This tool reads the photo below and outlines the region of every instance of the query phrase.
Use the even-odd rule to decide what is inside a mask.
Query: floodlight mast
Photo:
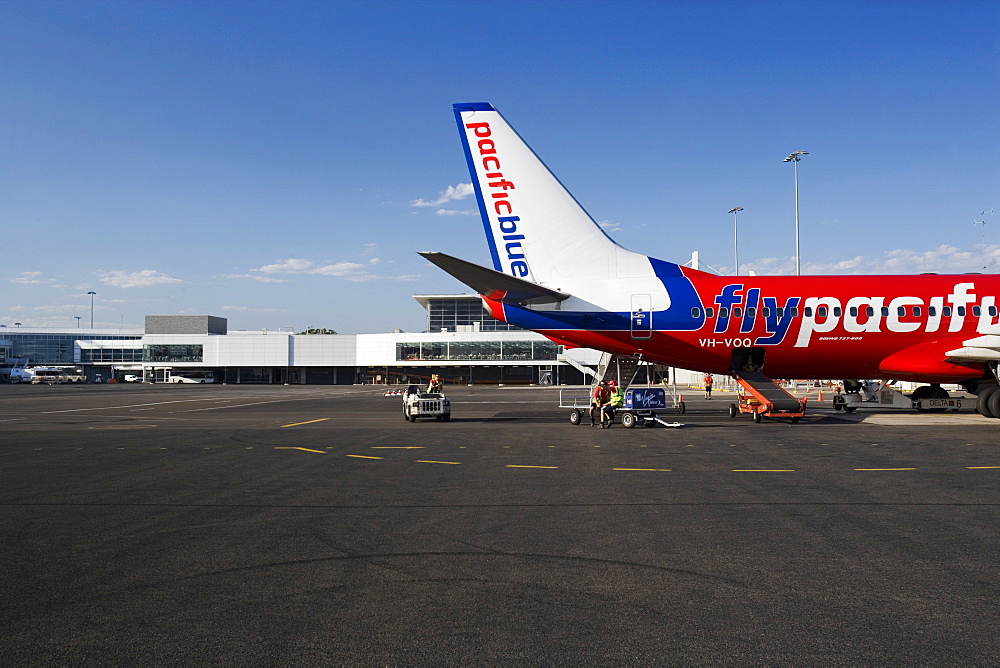
[[[739,275],[738,245],[738,235],[737,216],[738,212],[743,210],[743,207],[734,207],[727,212],[733,214],[734,218],[734,251],[735,271],[735,275]]]
[[[796,249],[795,253],[796,261],[796,274],[801,276],[800,257],[799,226],[799,196],[798,181],[797,164],[803,155],[807,155],[810,153],[803,151],[794,151],[785,158],[782,162],[793,162],[794,166],[795,198],[795,243]]]

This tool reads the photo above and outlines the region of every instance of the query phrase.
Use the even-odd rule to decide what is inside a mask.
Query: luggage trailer
[[[620,420],[623,427],[631,429],[637,426],[652,426],[657,423],[669,427],[679,427],[679,423],[669,423],[658,417],[656,410],[667,410],[666,391],[659,387],[638,387],[625,390],[624,406],[615,409],[615,414]],[[591,393],[583,394],[576,390],[560,389],[560,408],[570,409],[569,419],[571,424],[578,425],[587,419],[590,406]],[[683,402],[673,407],[676,412],[683,413]]]

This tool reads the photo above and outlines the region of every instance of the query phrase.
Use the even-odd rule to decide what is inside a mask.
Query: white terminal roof
[[[471,294],[447,294],[443,295],[413,295],[413,298],[426,310],[431,300],[468,300],[481,301],[481,297],[479,295]]]

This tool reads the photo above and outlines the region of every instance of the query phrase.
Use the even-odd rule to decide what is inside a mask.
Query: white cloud
[[[270,307],[260,308],[255,308],[243,306],[236,306],[221,306],[222,310],[236,312],[248,312],[269,313],[278,312],[279,309]]]
[[[422,199],[413,200],[409,203],[413,207],[422,207],[439,206],[451,201],[463,199],[473,194],[474,190],[471,183],[461,183],[456,186],[448,186],[445,191],[440,193],[438,198],[430,201]]]
[[[371,273],[370,268],[379,263],[381,258],[372,258],[365,264],[350,262],[341,262],[323,265],[319,265],[311,260],[299,258],[282,259],[276,263],[260,267],[255,270],[267,274],[305,274],[330,276],[356,282],[361,282],[379,278],[375,274]]]
[[[11,283],[25,285],[45,285],[57,288],[63,287],[57,283],[57,279],[53,278],[43,278],[43,272],[39,271],[29,271],[27,272],[21,272],[17,277],[8,280]]]
[[[479,213],[478,211],[473,209],[467,210],[438,209],[434,214],[441,216],[464,216],[475,215]]]
[[[1000,265],[1000,245],[990,245],[972,250],[964,250],[948,245],[942,245],[931,250],[894,249],[876,257],[858,256],[849,259],[824,262],[802,262],[802,273],[810,275],[839,274],[861,275],[870,274],[878,275],[893,274],[995,272]],[[741,273],[750,270],[758,274],[785,275],[795,273],[794,257],[775,258],[771,257],[741,264]]]
[[[259,282],[270,283],[284,283],[288,280],[252,274],[223,274],[217,276],[217,278],[236,279],[248,279],[255,280]]]
[[[123,288],[146,287],[182,283],[181,279],[174,278],[156,270],[144,270],[133,272],[128,272],[120,270],[97,271],[101,283],[114,287]]]
[[[621,230],[622,228],[621,224],[609,221],[599,221],[598,224],[605,232],[613,232]]]

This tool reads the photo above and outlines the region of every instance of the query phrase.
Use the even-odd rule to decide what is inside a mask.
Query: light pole
[[[796,271],[797,275],[801,275],[800,262],[799,237],[799,192],[798,187],[797,164],[803,155],[807,155],[810,153],[803,151],[794,151],[782,161],[785,162],[793,162],[794,166],[795,190],[795,221]]]
[[[988,265],[986,254],[985,235],[985,230],[986,220],[980,221],[974,221],[974,226],[978,225],[982,225],[982,241],[981,246],[983,254],[983,259],[984,263],[982,269],[985,271]]]
[[[74,316],[74,317],[77,321],[78,329],[81,327],[80,322],[82,318],[81,316]]]
[[[92,330],[94,326],[94,297],[97,293],[94,291],[89,291],[87,294],[91,295],[91,311],[90,326]]]
[[[734,207],[727,212],[734,215],[734,248],[735,270],[735,275],[739,276],[738,244],[738,237],[737,216],[738,212],[743,210],[743,207]]]

